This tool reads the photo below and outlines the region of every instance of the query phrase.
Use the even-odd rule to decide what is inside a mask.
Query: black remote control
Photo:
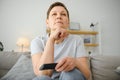
[[[55,69],[55,68],[57,64],[58,63],[50,63],[46,64],[43,64],[40,68],[40,70],[44,70],[51,69]]]

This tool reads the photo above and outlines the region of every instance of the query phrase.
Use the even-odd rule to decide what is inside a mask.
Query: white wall
[[[82,29],[88,29],[91,22],[97,23],[96,22],[100,23],[96,26],[101,28],[101,43],[102,53],[105,54],[115,55],[120,54],[120,41],[119,43],[120,38],[119,33],[120,35],[120,0],[0,0],[0,41],[2,41],[4,45],[5,49],[5,51],[10,51],[15,50],[17,49],[16,42],[19,37],[26,37],[30,39],[31,40],[36,37],[36,36],[45,34],[45,30],[46,26],[45,27],[46,12],[50,4],[55,1],[60,1],[64,3],[68,8],[70,13],[70,17],[71,21],[75,21],[80,23]]]

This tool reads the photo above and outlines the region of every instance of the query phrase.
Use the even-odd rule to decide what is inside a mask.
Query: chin
[[[59,28],[62,28],[66,29],[68,28],[63,25],[58,25]]]

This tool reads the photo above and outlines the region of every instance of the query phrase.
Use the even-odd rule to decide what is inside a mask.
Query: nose
[[[56,16],[57,19],[62,19],[61,16],[61,14],[57,14],[57,18]]]

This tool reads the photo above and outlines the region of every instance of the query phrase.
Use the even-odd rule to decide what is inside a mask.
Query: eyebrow
[[[53,13],[57,11],[51,11]],[[68,13],[65,11],[60,11],[63,12]]]

